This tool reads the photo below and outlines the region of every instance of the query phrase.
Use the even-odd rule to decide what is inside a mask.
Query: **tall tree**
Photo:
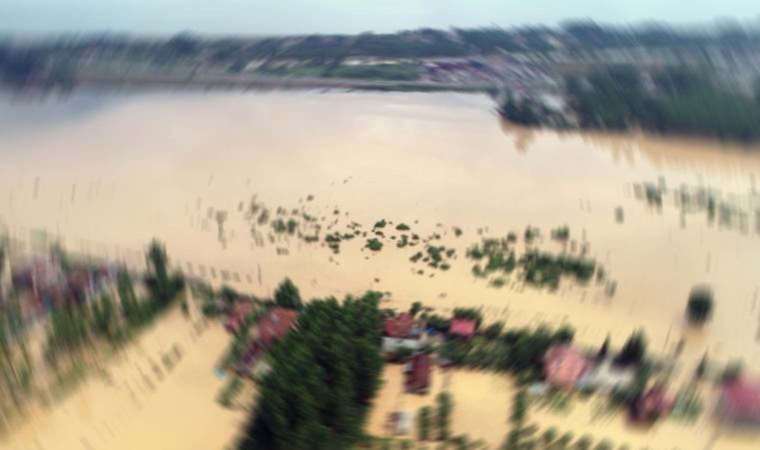
[[[438,432],[438,440],[447,440],[450,435],[450,415],[453,407],[451,397],[448,392],[440,392],[436,398],[436,424]]]
[[[262,382],[257,406],[251,417],[244,437],[240,443],[240,450],[265,449],[269,450],[332,449],[350,448],[362,435],[362,429],[370,401],[378,390],[382,368],[379,331],[381,327],[378,294],[369,293],[358,299],[348,298],[342,303],[332,298],[313,301],[304,306],[298,320],[298,327],[273,347],[269,358],[271,369]]]
[[[419,409],[417,420],[418,432],[418,439],[424,441],[428,440],[430,436],[431,409],[429,406],[425,406]]]
[[[117,275],[117,289],[119,296],[120,303],[123,315],[129,325],[136,325],[140,323],[142,316],[140,306],[136,298],[131,277],[126,268],[122,268]]]
[[[148,274],[146,277],[146,284],[150,291],[153,297],[160,307],[164,307],[171,302],[184,285],[184,281],[179,273],[170,277],[168,266],[169,260],[164,245],[154,238],[150,244],[146,256],[148,268]]]
[[[285,278],[276,289],[274,297],[276,304],[281,307],[291,309],[299,309],[302,307],[302,303],[299,290],[293,282],[289,278]]]

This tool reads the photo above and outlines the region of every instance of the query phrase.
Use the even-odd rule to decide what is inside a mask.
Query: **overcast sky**
[[[760,0],[469,0],[0,0],[0,32],[18,32],[117,31],[167,34],[184,31],[219,34],[294,34],[320,32],[356,33],[366,31],[384,32],[423,27],[439,28],[492,25],[554,24],[569,18],[592,18],[599,21],[617,23],[656,20],[682,24],[707,23],[715,19],[730,18],[742,20],[757,20],[760,15]]]

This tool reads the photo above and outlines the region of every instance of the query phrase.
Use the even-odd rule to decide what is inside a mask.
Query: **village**
[[[697,423],[709,430],[712,443],[729,430],[752,431],[760,422],[760,384],[757,375],[744,372],[740,362],[714,363],[706,353],[697,366],[687,366],[680,360],[681,342],[667,354],[650,352],[644,331],[634,332],[620,349],[612,348],[609,337],[595,348],[573,343],[575,330],[568,323],[556,329],[545,326],[512,328],[475,308],[455,308],[445,313],[414,301],[407,310],[381,307],[387,300],[380,294],[379,349],[385,362],[381,386],[368,418],[369,445],[381,448],[413,448],[414,443],[448,443],[459,448],[525,448],[526,443],[544,448],[614,448],[606,436],[597,434],[592,424],[599,422],[621,428],[616,438],[631,438],[615,445],[646,445],[663,432],[688,433]],[[211,369],[224,381],[215,401],[230,410],[254,408],[257,388],[272,370],[269,354],[288,334],[299,333],[299,316],[305,305],[296,286],[288,278],[281,283],[270,300],[239,293],[227,285],[215,289],[201,278],[182,278],[186,292],[180,295],[179,274],[169,274],[166,256],[156,242],[149,248],[147,281],[132,283],[142,275],[127,272],[119,262],[82,260],[67,254],[59,244],[49,243],[44,252],[28,253],[6,238],[2,252],[3,370],[3,418],[6,426],[15,421],[9,411],[28,401],[18,395],[66,386],[71,390],[88,375],[84,367],[104,367],[99,358],[105,341],[128,346],[129,323],[151,322],[159,307],[136,307],[129,302],[145,305],[147,300],[180,297],[178,308],[189,318],[191,308],[196,318],[224,328],[230,337],[228,347]],[[694,291],[686,314],[697,322],[709,320],[712,305],[709,290],[702,288]],[[169,370],[182,356],[177,346],[163,356],[164,370]],[[101,351],[81,353],[81,346],[95,343]],[[82,313],[81,322],[63,313],[73,309]],[[71,360],[61,358],[62,354],[79,356]],[[565,424],[581,424],[581,430]],[[154,365],[155,376],[163,370]]]
[[[407,312],[383,309],[381,352],[386,362],[382,387],[368,419],[368,431],[374,438],[370,446],[378,448],[429,448],[425,445],[451,445],[455,448],[559,448],[657,448],[658,437],[672,433],[688,435],[693,426],[705,426],[710,435],[698,437],[713,446],[721,434],[734,430],[751,433],[760,422],[760,384],[756,375],[743,372],[740,362],[724,366],[711,361],[707,355],[695,366],[684,366],[680,360],[678,343],[670,355],[649,353],[644,332],[634,332],[620,349],[612,349],[609,338],[594,348],[573,344],[574,329],[567,325],[553,331],[547,327],[509,329],[501,322],[484,323],[483,315],[475,308],[457,308],[447,318],[416,301]],[[221,366],[235,374],[219,397],[229,404],[246,383],[261,381],[270,370],[266,352],[289,333],[298,331],[298,313],[301,303],[298,290],[290,280],[283,281],[272,300],[262,301],[223,290],[218,298],[207,297],[205,310],[219,314],[233,340]],[[611,442],[594,423],[613,427],[616,439],[626,438],[628,442]],[[541,418],[542,426],[527,420]]]

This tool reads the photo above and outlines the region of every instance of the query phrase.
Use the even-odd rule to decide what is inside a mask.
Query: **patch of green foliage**
[[[376,252],[381,250],[383,247],[383,243],[377,239],[375,238],[371,238],[366,241],[366,248]]]
[[[419,79],[420,74],[417,66],[410,64],[379,64],[375,65],[338,66],[329,72],[329,77],[336,78],[368,79],[375,80],[404,81],[414,81]]]
[[[358,299],[348,298],[341,303],[334,299],[316,300],[308,302],[299,318],[298,327],[273,347],[269,356],[271,370],[263,379],[259,388],[258,400],[239,445],[240,450],[324,450],[340,448],[350,448],[363,437],[362,428],[373,398],[380,387],[383,362],[380,352],[381,313],[378,306],[381,294],[370,292]]]

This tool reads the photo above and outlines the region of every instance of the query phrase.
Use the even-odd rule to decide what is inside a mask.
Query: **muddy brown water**
[[[488,98],[474,95],[286,92],[282,93],[156,93],[116,94],[30,102],[3,98],[0,109],[7,121],[0,129],[0,214],[10,233],[27,242],[34,229],[45,229],[50,237],[60,237],[69,250],[121,259],[134,266],[142,265],[142,247],[154,236],[165,242],[175,265],[198,273],[201,265],[212,283],[223,283],[263,296],[269,295],[284,276],[292,277],[306,298],[357,293],[370,288],[390,292],[390,306],[404,307],[417,300],[444,311],[455,306],[482,306],[487,315],[514,325],[571,322],[583,342],[597,346],[608,333],[618,345],[636,328],[645,328],[655,351],[669,352],[681,338],[685,340],[684,371],[706,351],[718,361],[742,357],[750,367],[760,364],[760,308],[758,301],[760,234],[716,226],[700,215],[681,216],[673,206],[657,211],[634,197],[633,183],[665,181],[667,186],[707,186],[749,200],[748,208],[754,208],[754,184],[760,169],[760,149],[695,140],[527,131],[500,123]],[[610,299],[600,287],[563,283],[557,293],[523,286],[494,289],[471,275],[471,262],[464,259],[465,248],[483,235],[498,236],[533,225],[542,228],[547,249],[549,229],[567,224],[574,239],[588,241],[590,252],[617,281],[617,292]],[[407,258],[420,248],[397,249],[390,239],[379,253],[362,250],[363,238],[343,243],[338,256],[321,246],[279,236],[277,244],[256,245],[238,207],[255,196],[270,207],[305,208],[328,223],[338,208],[341,224],[356,220],[366,229],[379,219],[408,223],[419,235],[441,232],[443,242],[458,249],[450,270],[415,273]],[[703,330],[686,327],[683,313],[689,289],[697,283],[711,283],[717,300],[714,318]],[[215,213],[226,210],[222,246]],[[623,207],[624,222],[616,222],[615,208]],[[463,235],[455,238],[452,226],[461,227]]]

